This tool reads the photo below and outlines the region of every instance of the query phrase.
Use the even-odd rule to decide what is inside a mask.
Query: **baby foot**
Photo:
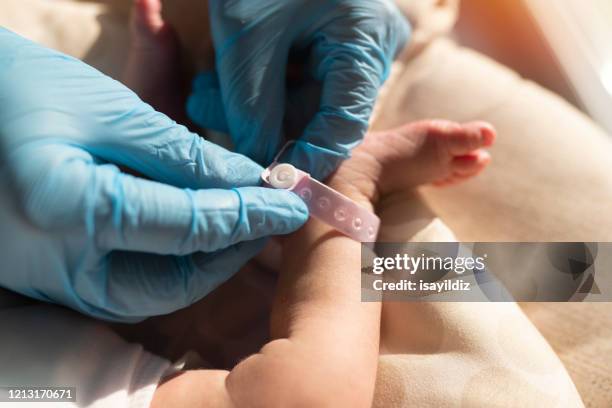
[[[354,150],[352,158],[343,163],[330,180],[330,184],[353,197],[358,194],[374,204],[380,196],[430,183],[439,186],[451,185],[476,176],[491,162],[491,156],[483,149],[490,146],[494,143],[496,135],[494,128],[486,122],[474,122],[463,124],[438,120],[411,123],[392,130],[369,133],[362,144]]]
[[[163,20],[161,0],[134,0],[132,9],[130,25],[131,35],[130,49],[126,66],[123,77],[123,82],[143,99],[157,110],[166,114],[176,120],[180,120],[184,114],[183,103],[185,99],[181,79],[178,42],[173,29]]]

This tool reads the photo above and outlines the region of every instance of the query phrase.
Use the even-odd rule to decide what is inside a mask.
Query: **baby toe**
[[[145,34],[154,34],[163,28],[165,24],[161,14],[162,6],[160,0],[135,0],[133,6],[132,15],[133,19],[132,22],[136,29]]]
[[[474,121],[463,125],[463,127],[471,129],[475,133],[479,133],[480,137],[481,147],[489,147],[493,145],[497,136],[495,128],[490,123],[482,121]]]
[[[486,151],[481,149],[475,151],[468,155],[458,156],[453,159],[451,163],[451,170],[454,176],[461,178],[470,177],[474,176],[481,172],[491,161],[491,155]]]
[[[459,126],[449,133],[442,140],[445,145],[445,151],[451,156],[461,156],[468,155],[478,149],[491,146],[494,142],[496,136],[494,128],[489,124],[482,122],[474,122]]]

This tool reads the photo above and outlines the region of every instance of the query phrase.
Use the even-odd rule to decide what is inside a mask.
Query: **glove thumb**
[[[227,248],[211,253],[197,253],[192,256],[192,261],[196,271],[193,275],[190,283],[188,287],[187,300],[188,304],[195,303],[236,274],[247,262],[263,250],[268,241],[268,237],[250,241],[244,241]]]
[[[242,242],[228,248],[210,253],[197,253],[188,256],[180,257],[149,255],[133,252],[116,251],[101,268],[107,273],[81,274],[76,280],[75,289],[69,299],[61,302],[87,314],[104,320],[125,323],[136,323],[153,316],[164,315],[186,307],[200,300],[228,280],[239,271],[241,267],[260,252],[267,242],[266,238]],[[100,288],[106,288],[101,293]]]

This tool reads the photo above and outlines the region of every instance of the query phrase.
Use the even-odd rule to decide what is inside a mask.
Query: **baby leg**
[[[144,100],[158,110],[178,121],[183,121],[185,117],[184,111],[185,89],[182,79],[180,61],[180,55],[177,38],[173,29],[162,17],[162,6],[160,0],[135,0],[133,5],[130,22],[131,38],[130,49],[126,66],[123,77],[123,82]]]

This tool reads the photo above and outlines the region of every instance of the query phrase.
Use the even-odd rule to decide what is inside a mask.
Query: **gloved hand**
[[[393,58],[402,48],[409,37],[410,26],[391,0],[209,0],[211,25],[216,54],[216,73],[204,72],[195,79],[193,92],[188,103],[188,111],[192,120],[202,126],[230,133],[237,150],[264,165],[270,162],[285,142],[283,128],[287,99],[297,99],[286,93],[286,77],[289,52],[307,55],[306,62],[310,76],[321,84],[320,100],[309,99],[305,93],[296,95],[300,100],[298,109],[311,110],[309,104],[316,103],[315,115],[289,153],[288,160],[318,178],[329,175],[364,137],[379,89],[388,75]],[[214,95],[219,102],[214,104]]]
[[[149,316],[168,313],[195,302],[227,279],[262,248],[266,236],[289,233],[302,225],[308,217],[307,209],[299,198],[291,193],[258,187],[261,167],[245,157],[210,144],[144,103],[127,88],[77,60],[34,44],[6,30],[0,30],[0,286],[41,300],[60,303],[90,315],[110,320],[137,321]],[[128,167],[155,181],[124,174],[116,165]]]

